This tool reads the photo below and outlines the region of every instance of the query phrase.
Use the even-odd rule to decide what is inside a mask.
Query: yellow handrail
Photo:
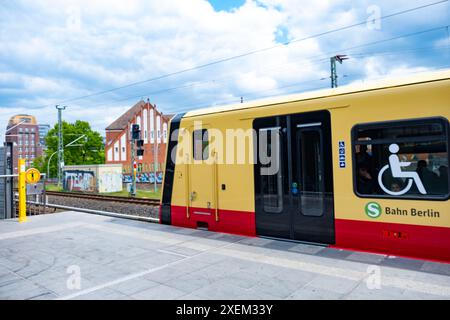
[[[214,155],[214,195],[215,201],[214,199],[215,207],[215,219],[217,223],[219,220],[219,205],[218,200],[219,202],[218,187],[218,169],[217,156],[217,152],[215,152]]]
[[[185,173],[186,179],[186,216],[188,220],[190,217],[189,209],[190,205],[190,181],[189,172],[190,168],[189,161],[189,154],[186,154]]]

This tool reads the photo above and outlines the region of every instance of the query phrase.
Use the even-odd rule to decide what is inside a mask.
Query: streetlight
[[[5,131],[5,135],[6,137],[6,133],[10,131],[20,125],[26,122],[26,120],[23,120],[21,121],[15,125],[10,128],[9,128]]]
[[[76,145],[73,144],[83,138],[86,138],[85,141],[86,142],[87,142],[87,138],[86,135],[84,134],[79,137],[66,145],[65,147],[73,147],[82,146],[82,144]],[[59,150],[57,151],[55,151],[49,158],[47,166],[47,179],[51,178],[50,177],[49,168],[50,162],[53,156],[59,152]]]
[[[9,134],[8,132],[20,125],[26,122],[26,120],[21,120],[20,122],[13,126],[9,128],[5,131],[5,133],[4,138],[6,143],[7,137],[21,136],[17,134]]]
[[[61,185],[62,167],[64,163],[64,158],[63,151],[64,149],[62,131],[62,111],[66,109],[66,106],[64,106],[56,105],[56,109],[58,110],[58,186],[60,186]]]

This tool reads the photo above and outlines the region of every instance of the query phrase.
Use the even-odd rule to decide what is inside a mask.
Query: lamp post
[[[66,106],[64,106],[56,105],[56,109],[58,110],[58,158],[58,187],[62,186],[61,185],[62,171],[62,167],[64,164],[64,153],[63,155],[64,147],[63,143],[62,126],[62,111],[66,109]]]
[[[5,131],[5,136],[6,134],[6,133],[10,131],[20,125],[26,122],[27,121],[23,120],[21,121],[15,125],[9,128]]]
[[[57,151],[53,153],[49,158],[47,165],[47,179],[50,179],[50,175],[49,174],[50,168],[49,168],[51,160],[54,155],[58,153],[58,151]]]
[[[73,144],[83,138],[86,138],[86,134],[85,136],[84,134],[79,137],[66,145],[65,148],[70,147],[83,146],[81,145],[75,145]],[[51,178],[50,177],[50,168],[49,168],[52,157],[60,151],[55,151],[49,158],[47,165],[47,179]],[[59,174],[59,169],[58,172]],[[86,140],[87,142],[87,139]],[[58,185],[59,187],[59,184]]]

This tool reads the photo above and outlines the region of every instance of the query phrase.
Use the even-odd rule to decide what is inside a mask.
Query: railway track
[[[108,196],[95,194],[91,194],[72,192],[46,191],[46,195],[52,196],[72,198],[77,198],[82,199],[103,201],[114,202],[126,203],[138,205],[158,206],[160,202],[158,199],[154,199],[134,198],[118,196]]]

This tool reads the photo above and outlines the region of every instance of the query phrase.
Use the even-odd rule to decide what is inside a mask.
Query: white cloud
[[[0,3],[0,40],[2,47],[0,54],[0,122],[6,124],[9,117],[19,112],[35,114],[40,122],[55,123],[56,113],[53,106],[56,102],[150,78],[266,47],[277,45],[276,39],[288,40],[297,39],[367,19],[367,8],[374,3],[367,0],[356,3],[349,0],[324,1],[272,0],[247,0],[244,5],[229,12],[224,11],[216,12],[208,2],[203,0],[150,1],[146,0],[70,0],[64,1],[46,0]],[[270,93],[283,93],[278,88],[327,77],[329,73],[328,55],[334,51],[398,34],[432,27],[442,23],[444,15],[438,7],[427,9],[427,13],[433,12],[435,18],[430,21],[426,14],[414,14],[383,21],[381,30],[369,30],[365,26],[284,46],[254,55],[88,99],[70,102],[64,118],[72,121],[78,119],[87,120],[103,134],[103,129],[137,100],[161,89],[183,86],[187,83],[205,82],[187,88],[151,95],[149,99],[164,111],[176,111],[190,106],[212,104],[239,98],[247,93],[266,90]],[[404,58],[400,67],[395,60],[383,60],[379,57],[367,58],[355,58],[339,67],[339,73],[367,79],[384,75],[388,76],[427,67],[415,66],[415,60]],[[383,15],[422,4],[427,1],[384,1],[375,1]],[[402,46],[424,45],[415,39],[401,41]],[[445,44],[444,33],[432,43]],[[31,108],[42,105],[51,105],[37,110]],[[133,96],[137,98],[124,101],[116,101]],[[317,84],[328,85],[323,81]]]

